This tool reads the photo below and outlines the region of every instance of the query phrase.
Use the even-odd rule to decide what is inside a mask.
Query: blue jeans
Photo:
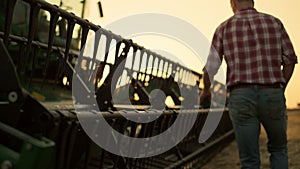
[[[242,165],[242,169],[260,169],[259,137],[261,124],[265,128],[268,139],[267,147],[270,154],[270,165],[272,169],[288,169],[287,142],[287,136],[286,132],[287,126],[287,118],[284,89],[280,88],[259,88],[256,87],[252,88],[244,88],[236,89],[230,92],[229,105],[229,111],[235,132],[235,135],[238,146],[240,159]]]

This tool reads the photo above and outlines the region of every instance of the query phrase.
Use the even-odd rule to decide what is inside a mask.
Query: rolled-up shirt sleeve
[[[282,23],[280,23],[281,38],[282,54],[282,65],[286,66],[284,65],[296,64],[298,63],[296,54],[295,53],[293,46],[289,37]]]
[[[205,68],[204,66],[203,71],[207,73],[212,76],[214,76],[218,71],[221,65],[223,57],[223,49],[222,34],[221,27],[218,27],[215,32],[213,38],[210,49],[208,57],[206,63]]]

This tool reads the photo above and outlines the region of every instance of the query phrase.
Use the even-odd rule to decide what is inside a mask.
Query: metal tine
[[[81,45],[80,50],[83,50],[86,43],[88,34],[90,29],[90,26],[88,25],[81,25],[82,30]],[[90,22],[88,20],[85,21]]]
[[[66,61],[67,61],[70,48],[73,34],[74,29],[76,21],[75,19],[68,19],[67,22],[68,22],[67,25],[67,37],[66,42],[65,55],[65,59],[64,57],[65,62],[64,63],[66,63]],[[73,13],[71,14],[75,16]]]
[[[115,40],[117,41],[116,46],[115,58],[115,62],[116,60],[120,55],[119,56],[120,47],[122,43],[123,42],[117,39]]]
[[[175,80],[175,75],[176,69],[174,69],[178,66],[174,63],[171,63],[171,67],[170,65],[171,69],[170,76],[172,76]]]
[[[16,0],[8,0],[10,1],[5,1],[7,2],[6,11],[5,23],[4,34],[4,42],[5,46],[8,46],[9,38],[9,37],[11,26],[13,16],[14,8],[16,4]]]
[[[163,67],[163,76],[166,80],[168,78],[167,76],[168,72],[167,74],[168,71],[168,67],[169,63],[168,61],[165,61]]]
[[[54,10],[50,11],[49,11],[51,16],[50,17],[50,25],[49,29],[48,46],[47,51],[45,64],[45,68],[43,72],[43,79],[42,81],[41,88],[43,88],[43,86],[46,80],[47,74],[47,72],[51,55],[52,51],[53,43],[54,43],[55,31],[56,25],[60,14]],[[58,8],[57,5],[56,7]]]
[[[133,48],[133,52],[132,61],[130,73],[130,75],[131,77],[133,73],[134,71],[133,67],[134,69],[135,59],[136,61],[138,47],[134,45],[132,46]]]
[[[155,126],[158,125],[156,124],[160,122],[161,127],[162,126],[164,125],[163,121],[164,123],[165,116],[162,117],[156,120],[155,121],[152,125],[152,123],[148,125],[151,125],[147,127],[151,129],[147,129],[151,131],[149,132],[147,132],[149,137],[152,137],[155,133],[154,134]],[[148,161],[148,165],[152,164],[154,160],[154,157],[150,157],[146,160]],[[161,140],[159,141],[162,143],[163,143]],[[161,134],[161,131],[160,132]]]
[[[152,78],[157,76],[158,75],[154,76],[154,73],[155,69],[154,71],[154,66],[156,59],[160,59],[156,56],[158,55],[152,55],[153,57],[152,70],[151,69],[150,79],[152,79]]]
[[[168,66],[169,62],[166,60],[165,59],[163,63],[162,63],[161,78],[164,79],[165,79],[165,80],[162,85],[162,89],[164,92],[168,92],[169,88],[170,82],[171,79],[167,80],[167,74],[165,70]],[[163,60],[162,58],[161,62]]]
[[[180,79],[181,81],[180,74],[181,68],[179,64],[175,64],[177,65],[174,65],[173,74],[174,72],[174,78],[177,74],[177,82],[179,86],[180,84],[178,83],[181,83]]]
[[[149,76],[150,76],[150,81],[153,77],[154,71],[154,66],[156,58],[156,56],[152,54],[151,53],[152,57],[152,64],[150,68],[151,68]]]
[[[134,45],[131,44],[132,49],[133,47],[132,59],[131,68],[128,69],[127,76],[131,77],[132,78],[133,78],[133,74],[134,70],[133,69],[136,56],[136,55],[138,48]]]
[[[130,131],[129,136],[134,138],[135,137],[136,137],[137,126],[138,124],[134,122],[127,120],[129,124],[130,125],[127,125],[131,127]],[[132,168],[133,163],[133,159],[131,158],[126,158],[126,164],[130,167],[128,168]],[[134,151],[132,148],[131,150],[131,154],[133,150]],[[131,142],[130,144],[132,144]]]
[[[162,58],[159,63],[159,66],[162,65],[162,70],[159,71],[161,71],[160,78],[163,79],[164,79],[164,66],[166,62],[167,61]]]
[[[99,169],[102,169],[104,164],[104,159],[107,153],[108,154],[110,153],[105,150],[103,148],[101,152],[101,157],[99,163]],[[114,126],[118,124],[118,121],[114,119],[115,120],[108,121],[108,123],[112,126]],[[111,140],[111,137],[107,137],[106,144],[108,144],[112,141],[114,140]]]
[[[125,66],[125,62],[121,62],[127,58],[127,55],[131,46],[131,41],[127,40],[122,40],[122,44],[123,42],[125,45],[125,46],[122,50],[120,57],[119,57],[115,60],[115,64],[112,66],[111,70],[107,76],[104,80],[104,84],[108,84],[104,87],[108,87],[107,88],[108,91],[116,90],[111,88],[115,88],[117,83],[117,80],[115,80],[114,81],[113,76],[119,77],[121,76],[121,72],[116,72],[116,71],[119,66],[123,70]],[[96,92],[97,97],[100,98],[101,92],[100,87]],[[110,92],[109,91],[108,94],[104,97],[106,97],[109,99],[113,98],[112,97]]]
[[[148,70],[149,64],[152,64],[148,62],[150,62],[151,54],[147,51],[146,50],[147,56],[146,63],[145,76],[145,82],[146,80],[146,76],[148,76],[148,74],[150,78],[150,73],[149,75],[148,73]],[[153,55],[152,57],[152,63],[153,61]],[[150,79],[149,78],[149,80],[150,80]]]
[[[137,123],[129,121],[130,120],[127,120],[128,124],[128,126],[129,126],[131,127],[129,135],[131,137],[135,137],[135,135],[137,127]],[[133,164],[133,159],[131,158],[126,158],[126,163],[128,167],[129,165],[129,168],[132,168]],[[133,151],[135,150],[133,149],[131,149],[131,154],[132,152]],[[132,145],[132,143],[129,144]]]
[[[101,78],[103,75],[103,73],[105,66],[101,66],[107,64],[107,57],[109,53],[109,48],[111,44],[112,40],[112,38],[108,35],[104,34],[104,33],[101,28],[96,32],[95,36],[94,49],[92,62],[91,69],[93,69],[96,64],[98,68],[97,57],[99,45],[101,38],[101,36],[105,36],[106,37],[105,50],[105,57],[103,63],[105,64],[101,64],[101,61],[99,67],[101,69],[99,73],[101,73]],[[91,83],[89,84],[93,85],[95,85],[98,83],[93,84],[93,81],[96,77],[97,79],[97,74],[98,70],[94,71],[92,71],[91,74],[90,79],[89,79]],[[97,86],[94,87],[97,88]]]
[[[173,67],[172,63],[169,62],[167,66],[166,77],[166,78],[170,80],[168,80],[169,86],[173,81],[174,77],[172,71],[173,73]]]
[[[27,47],[24,60],[23,65],[21,69],[21,74],[26,73],[27,68],[26,64],[27,65],[28,60],[31,50],[32,44],[35,34],[37,28],[38,20],[38,16],[41,6],[39,4],[35,4],[34,3],[30,4],[31,9],[30,10],[30,16],[29,27],[28,36]]]
[[[155,74],[155,75],[156,78],[160,78],[159,77],[158,75],[160,74],[158,74],[159,70],[160,61],[163,59],[159,57],[157,57],[157,66]]]
[[[24,54],[24,48],[26,48],[25,44],[23,43],[21,43],[19,47],[19,51],[17,64],[17,68],[18,70],[21,69],[21,63],[22,65],[21,58],[23,58]]]
[[[96,76],[96,78],[100,80],[102,78],[105,67],[106,64],[107,66],[107,61],[109,54],[110,51],[109,51],[112,41],[113,38],[108,33],[101,31],[101,35],[106,37],[105,49],[105,53],[104,60],[101,64],[101,61],[99,64],[101,65],[97,66],[99,70],[98,71],[97,69],[98,76],[97,78]],[[93,59],[94,60],[96,61],[96,53],[94,53],[95,55]],[[117,49],[121,48],[120,47],[120,46],[118,47],[117,45]],[[111,67],[113,66],[110,66],[110,73],[111,71]],[[92,66],[93,68],[94,66],[94,62]],[[97,76],[96,74],[92,74],[95,75]],[[95,77],[91,78],[94,79]],[[98,88],[97,87],[97,86],[94,87]],[[95,71],[94,73],[96,73]],[[96,82],[95,86],[96,84],[97,84]],[[98,43],[99,45],[99,42]],[[99,74],[98,72],[99,71]]]
[[[156,75],[157,74],[157,78],[158,77],[161,79],[163,78],[163,70],[160,70],[160,65],[162,64],[163,66],[164,62],[164,59],[162,58],[161,57],[158,63],[158,67]],[[160,78],[158,75],[159,75],[159,71],[161,71],[160,76]]]
[[[139,58],[140,56],[139,65],[139,69],[137,73],[137,79],[135,80],[140,81],[142,82],[142,79],[139,79],[140,74],[142,74],[142,71],[141,73],[143,59],[144,49],[143,51],[141,47],[139,50],[140,50],[140,54]]]
[[[97,75],[97,79],[101,80],[102,79],[105,66],[105,63],[104,62],[100,62],[100,65],[98,66]],[[117,59],[121,56],[122,52],[121,53],[119,56],[121,44],[124,42],[120,41],[119,42],[116,38],[117,43],[116,44],[115,59],[115,66],[116,64]],[[112,72],[112,66],[108,67],[111,69],[108,71]]]
[[[105,81],[107,84],[111,82],[112,83],[113,83],[112,81],[113,75],[117,77],[120,77],[122,74],[122,72],[114,72],[117,70],[118,66],[122,66],[122,71],[125,67],[125,62],[122,63],[123,60],[127,58],[129,51],[132,45],[132,42],[130,41],[123,41],[125,45],[125,47],[124,47],[122,52],[121,53],[120,57],[117,58],[117,60],[115,60],[115,63],[111,70],[109,75],[108,78],[105,79]],[[111,90],[114,91],[117,84],[117,81],[114,81],[115,84],[111,84],[112,88]],[[114,74],[117,73],[119,74]]]
[[[146,60],[145,67],[145,71],[144,69],[145,73],[144,71],[144,77],[141,81],[144,83],[146,81],[147,71],[148,64],[150,56],[149,57],[148,51],[147,53],[144,49],[143,52],[144,50],[143,55],[146,59],[144,60]]]
[[[106,42],[105,51],[105,55],[104,62],[107,63],[107,61],[109,54],[110,50],[109,52],[110,48],[110,47],[112,40],[112,38],[110,34],[106,34]]]
[[[64,56],[62,64],[60,62],[57,75],[55,81],[57,81],[59,77],[61,77],[64,70],[66,66],[68,61],[70,48],[72,40],[73,32],[75,26],[76,20],[74,19],[69,18],[67,21],[67,33],[66,44],[65,49]],[[71,14],[75,16],[72,12]]]
[[[120,120],[117,127],[119,128],[117,130],[124,135],[126,131],[129,121],[127,120],[120,119]],[[121,156],[117,156],[117,158],[116,163],[122,163],[123,163],[124,160],[124,165],[125,164],[124,168],[127,168],[127,164],[128,160],[126,160],[127,158]],[[120,141],[118,142],[123,142],[122,137],[120,138],[116,137],[116,140]],[[119,161],[119,160],[123,160],[120,162]],[[118,165],[120,164],[117,164]]]
[[[100,42],[102,34],[101,28],[96,32],[95,33],[95,38],[93,46],[94,46],[93,52],[93,56],[91,66],[90,65],[91,69],[91,75],[93,75],[93,71],[92,70],[95,64],[97,55]],[[90,82],[91,78],[91,76],[89,79]],[[91,85],[90,87],[92,87]],[[92,83],[91,84],[92,86]]]
[[[107,64],[107,60],[110,52],[110,48],[112,41],[113,38],[112,37],[109,33],[105,32],[104,31],[106,38],[105,52],[104,61],[103,61],[106,66]],[[110,71],[111,73],[112,66],[110,66]],[[103,68],[104,70],[104,67]]]
[[[118,59],[122,56],[122,52],[120,53],[121,44],[123,43],[123,42],[116,39],[117,43],[116,44],[116,48],[115,55],[114,64],[116,64]]]
[[[167,74],[168,78],[172,78],[173,67],[173,63],[171,63],[169,62],[167,70]],[[174,77],[173,76],[173,78],[174,78]]]
[[[121,45],[122,43],[122,41],[119,41],[116,46],[115,62],[116,65],[117,61],[119,58],[120,57],[122,56],[122,51],[121,54],[119,54]],[[123,76],[120,76],[120,80],[119,84],[121,84]],[[113,68],[111,67],[110,66],[110,71],[113,71],[111,69]],[[126,79],[128,77],[125,77],[125,81]],[[124,72],[126,69],[123,69]]]
[[[34,75],[36,66],[35,66],[37,63],[37,55],[40,48],[40,46],[36,46],[34,49],[33,53],[32,64],[32,69],[29,81],[29,87],[31,87],[32,80]]]
[[[122,43],[124,43],[120,40],[118,39],[114,39],[116,40],[116,44],[115,57],[114,62],[115,66],[117,64],[117,60],[121,57],[122,53],[122,51],[120,54],[120,49]],[[103,73],[104,67],[105,66],[103,66],[100,71],[101,71],[102,75],[101,73],[101,78]],[[120,76],[121,80],[120,78],[120,83],[121,83],[123,75],[122,77],[122,75]],[[112,72],[112,66],[110,66],[110,72]]]

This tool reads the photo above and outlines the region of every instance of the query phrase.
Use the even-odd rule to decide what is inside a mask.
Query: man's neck
[[[244,3],[240,3],[237,7],[238,12],[240,10],[249,8],[253,8],[255,6],[251,3],[247,2],[242,2]]]

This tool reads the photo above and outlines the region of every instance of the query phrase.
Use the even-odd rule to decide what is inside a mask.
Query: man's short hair
[[[254,3],[254,0],[235,0],[238,2],[250,2]]]

